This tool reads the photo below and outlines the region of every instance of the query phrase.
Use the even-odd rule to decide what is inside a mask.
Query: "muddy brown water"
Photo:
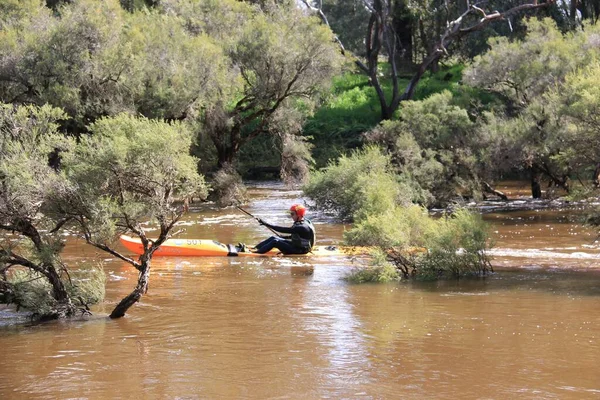
[[[488,203],[484,208],[486,220],[491,222],[495,238],[494,263],[498,272],[487,279],[442,282],[374,285],[350,285],[340,278],[366,260],[338,258],[314,259],[155,258],[149,293],[121,320],[111,321],[105,317],[112,307],[133,288],[137,275],[127,266],[72,240],[65,251],[66,261],[76,265],[100,258],[108,275],[106,303],[94,309],[95,316],[88,321],[34,325],[15,324],[14,313],[0,311],[0,399],[131,399],[395,399],[577,399],[600,398],[600,246],[592,233],[577,222],[581,211],[576,207],[525,209],[516,201],[508,205]],[[212,238],[225,242],[254,242],[270,233],[236,210],[218,210],[205,205],[193,211],[181,225],[187,231],[181,236]],[[248,211],[275,223],[287,224],[285,206],[300,199],[301,193],[267,183],[253,186]],[[345,227],[326,215],[316,213],[313,217],[322,244],[339,243]]]

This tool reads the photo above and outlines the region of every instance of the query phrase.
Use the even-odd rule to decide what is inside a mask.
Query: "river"
[[[106,300],[88,321],[47,323],[39,325],[15,324],[12,312],[0,311],[0,399],[135,399],[425,399],[565,399],[600,398],[600,246],[593,232],[578,223],[581,210],[574,206],[558,208],[549,203],[539,203],[534,211],[517,201],[508,205],[488,203],[481,210],[492,225],[496,247],[493,251],[496,274],[484,279],[419,283],[351,285],[340,279],[365,259],[332,258],[315,259],[159,258],[154,259],[149,293],[123,318],[115,321],[105,318],[115,304],[133,289],[137,276],[133,269],[72,239],[63,253],[67,262],[76,265],[100,258],[108,278]],[[253,243],[270,233],[235,209],[219,210],[207,204],[195,207],[179,227],[186,230],[181,237],[210,238],[233,243]],[[301,193],[270,184],[253,185],[247,210],[276,224],[288,224],[284,210],[292,202],[301,201]],[[312,214],[321,245],[340,242],[345,227],[324,214]]]

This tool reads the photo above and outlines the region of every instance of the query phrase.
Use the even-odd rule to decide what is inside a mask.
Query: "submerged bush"
[[[399,270],[387,260],[387,254],[380,250],[376,250],[371,254],[373,258],[370,267],[356,269],[354,270],[344,278],[348,282],[357,284],[362,283],[386,283],[401,280],[401,275]]]
[[[59,305],[52,295],[52,287],[46,278],[34,271],[18,269],[11,271],[5,284],[9,289],[6,296],[3,300],[7,304],[14,304],[33,313],[34,316],[46,317],[51,316],[55,313]],[[81,307],[87,309],[89,305],[97,304],[104,300],[106,278],[104,272],[101,268],[93,268],[74,272],[72,271],[64,283],[69,296]]]
[[[386,253],[386,259],[378,261],[381,268],[391,262],[404,278],[412,277],[420,279],[457,278],[472,275],[483,275],[492,271],[489,257],[486,253],[490,246],[488,227],[479,215],[465,210],[459,210],[447,218],[435,219],[429,216],[425,210],[417,206],[406,207],[397,207],[382,214],[370,215],[358,220],[352,228],[343,235],[347,244],[356,245],[376,246]],[[353,281],[367,279],[358,277]],[[364,274],[378,273],[365,271]]]
[[[376,267],[356,271],[347,279],[353,282],[372,282],[387,278],[391,262],[398,273],[405,278],[432,279],[484,274],[492,270],[486,251],[490,245],[488,229],[479,215],[465,210],[459,210],[450,217],[438,219],[432,218],[425,209],[410,202],[424,193],[411,188],[410,179],[404,180],[393,172],[390,157],[374,146],[368,146],[362,150],[357,151],[346,157],[342,157],[322,171],[316,173],[305,187],[305,193],[316,202],[317,207],[335,212],[343,218],[353,219],[354,226],[344,233],[344,241],[350,245],[377,247],[386,254]],[[399,151],[397,155],[406,159],[418,157],[410,151]]]
[[[424,279],[435,279],[445,277],[458,278],[464,276],[480,276],[493,271],[489,257],[486,253],[490,246],[489,231],[488,227],[479,214],[473,213],[462,208],[449,217],[436,221],[436,229],[430,231],[426,241],[427,252],[417,262],[417,277]]]

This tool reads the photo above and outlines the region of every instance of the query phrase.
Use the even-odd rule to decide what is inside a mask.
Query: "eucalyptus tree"
[[[395,6],[401,10],[398,18],[406,18],[405,24],[412,21],[405,2],[395,2],[391,0],[362,0],[363,6],[370,12],[364,44],[365,45],[364,58],[356,58],[355,62],[359,69],[367,75],[376,92],[380,103],[381,119],[390,119],[402,101],[411,99],[419,82],[427,70],[436,66],[440,59],[448,55],[450,46],[471,34],[487,27],[493,22],[507,19],[518,13],[545,8],[554,3],[554,0],[543,2],[534,1],[522,3],[503,5],[503,11],[496,10],[486,1],[477,2],[459,1],[454,2],[442,1],[427,2],[426,6],[417,8],[423,12],[436,14],[427,31],[423,18],[418,23],[420,35],[425,52],[416,63],[417,65],[406,88],[402,91],[399,85],[398,52],[398,41],[403,35],[398,36],[394,22],[394,14]],[[385,57],[390,68],[389,77],[391,81],[391,93],[386,93],[381,81],[382,71],[380,64],[380,57]],[[328,22],[320,7],[309,0],[302,0],[306,7],[321,15],[323,22]]]
[[[197,159],[189,155],[192,138],[191,132],[181,123],[170,123],[123,115],[101,119],[90,126],[91,135],[84,136],[74,150],[64,155],[62,166],[65,175],[71,186],[59,205],[59,212],[70,225],[85,238],[86,242],[132,265],[139,273],[137,284],[133,291],[120,302],[110,314],[111,319],[122,317],[132,305],[136,303],[148,289],[152,256],[162,243],[175,233],[175,227],[185,211],[183,200],[190,197],[205,198],[208,190],[203,177],[197,173]],[[135,235],[140,239],[144,250],[137,260],[120,253],[112,243],[121,234]]]

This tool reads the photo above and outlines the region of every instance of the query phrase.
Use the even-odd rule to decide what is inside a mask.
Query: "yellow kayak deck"
[[[264,254],[260,254],[249,251],[242,251],[236,246],[206,239],[169,239],[162,244],[159,249],[155,251],[154,256],[204,257],[217,257],[221,256],[230,257],[271,257],[275,256],[296,257],[312,257],[365,255],[369,253],[370,247],[358,247],[346,246],[342,247],[334,246],[315,246],[312,251],[306,254],[283,254],[276,249]],[[126,236],[121,236],[120,239],[121,244],[130,251],[138,255],[143,254],[143,246],[140,240]]]

